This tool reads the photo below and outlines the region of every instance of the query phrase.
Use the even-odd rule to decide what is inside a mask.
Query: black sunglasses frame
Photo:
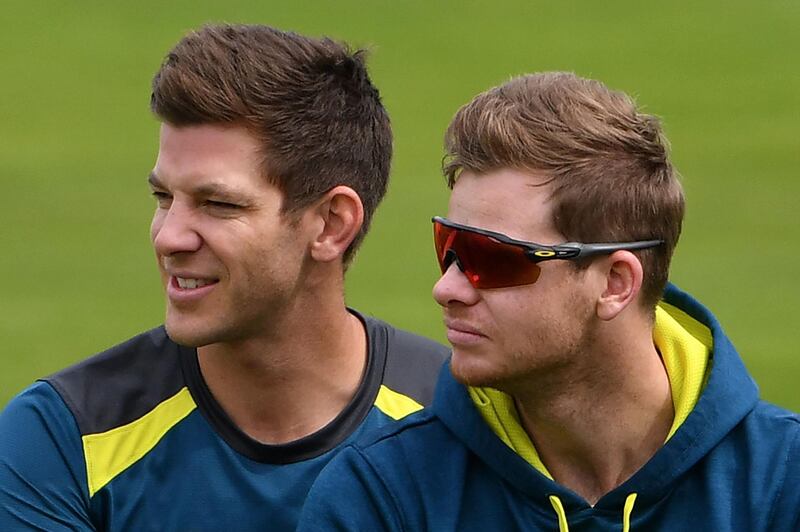
[[[585,243],[571,242],[555,245],[546,245],[515,239],[501,233],[456,223],[442,217],[434,216],[431,221],[452,229],[473,233],[488,237],[502,243],[522,248],[529,259],[535,263],[551,260],[578,260],[589,257],[608,254],[621,250],[626,250],[630,251],[650,248],[662,245],[665,241],[656,239],[643,241],[607,243]]]

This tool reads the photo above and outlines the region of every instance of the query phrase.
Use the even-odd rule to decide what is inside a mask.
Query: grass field
[[[390,191],[348,278],[348,301],[353,306],[404,327],[444,340],[439,311],[429,294],[438,273],[431,253],[430,215],[445,212],[447,193],[439,172],[442,132],[456,109],[476,93],[515,74],[540,70],[571,70],[632,93],[651,112],[662,115],[687,192],[688,212],[671,279],[712,307],[735,342],[767,399],[800,410],[798,340],[800,201],[800,63],[800,3],[795,1],[609,2],[346,1],[278,2],[145,1],[133,3],[6,0],[3,4],[4,31],[0,33],[0,177],[5,195],[2,210],[0,273],[6,284],[0,297],[0,406],[33,380],[161,322],[163,304],[147,235],[152,206],[145,180],[157,152],[157,123],[148,113],[149,81],[165,53],[184,32],[206,21],[261,22],[314,35],[327,34],[372,49],[371,70],[394,122],[396,154]]]

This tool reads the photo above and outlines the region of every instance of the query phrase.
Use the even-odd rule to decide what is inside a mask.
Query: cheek
[[[537,313],[539,306],[532,304],[533,298],[517,288],[511,288],[506,292],[502,289],[491,294],[484,294],[484,299],[491,321],[491,327],[498,338],[503,342],[513,342],[515,338],[528,333],[540,321],[540,317]]]
[[[277,282],[281,279],[291,277],[294,270],[300,266],[300,261],[296,254],[294,243],[290,236],[282,234],[277,231],[271,229],[260,231],[249,231],[245,233],[240,233],[235,243],[231,241],[226,241],[223,248],[218,248],[219,252],[227,258],[231,268],[242,268],[244,274],[250,277],[253,283],[265,279],[270,283]]]
[[[497,294],[497,297],[487,301],[496,335],[500,342],[512,351],[529,349],[532,344],[540,345],[552,341],[552,337],[560,337],[563,329],[568,327],[571,310],[569,305],[560,299],[554,302],[547,297],[547,291],[535,290],[532,285],[529,289],[515,289],[507,294]]]

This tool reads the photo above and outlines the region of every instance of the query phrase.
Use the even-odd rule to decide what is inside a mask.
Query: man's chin
[[[455,380],[467,386],[478,387],[496,387],[499,382],[502,381],[502,376],[496,367],[488,362],[484,359],[476,360],[474,358],[457,355],[454,350],[450,365],[450,371]]]
[[[168,320],[165,326],[167,334],[172,341],[182,346],[197,348],[214,343],[212,336],[208,331],[178,324],[171,324]]]

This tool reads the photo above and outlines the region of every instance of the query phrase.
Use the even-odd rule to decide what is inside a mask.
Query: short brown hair
[[[261,141],[264,175],[285,194],[283,212],[295,213],[311,204],[336,185],[347,185],[358,193],[364,206],[364,222],[358,234],[345,253],[343,262],[348,263],[367,231],[373,214],[386,191],[392,152],[392,136],[388,115],[381,102],[378,91],[368,77],[363,49],[353,52],[346,45],[327,38],[311,38],[261,25],[208,25],[184,37],[168,54],[152,82],[151,110],[162,120],[178,127],[203,124],[230,124],[243,126]]]
[[[662,239],[662,246],[636,252],[642,262],[644,273],[641,301],[647,307],[653,307],[662,296],[668,277],[669,263],[680,234],[684,210],[683,190],[668,157],[667,144],[658,119],[652,115],[640,113],[631,98],[624,93],[610,90],[600,82],[581,78],[571,73],[549,72],[522,76],[480,94],[457,112],[446,133],[444,172],[451,189],[462,170],[484,173],[502,168],[546,172],[551,186],[555,228],[570,241],[603,242]]]

